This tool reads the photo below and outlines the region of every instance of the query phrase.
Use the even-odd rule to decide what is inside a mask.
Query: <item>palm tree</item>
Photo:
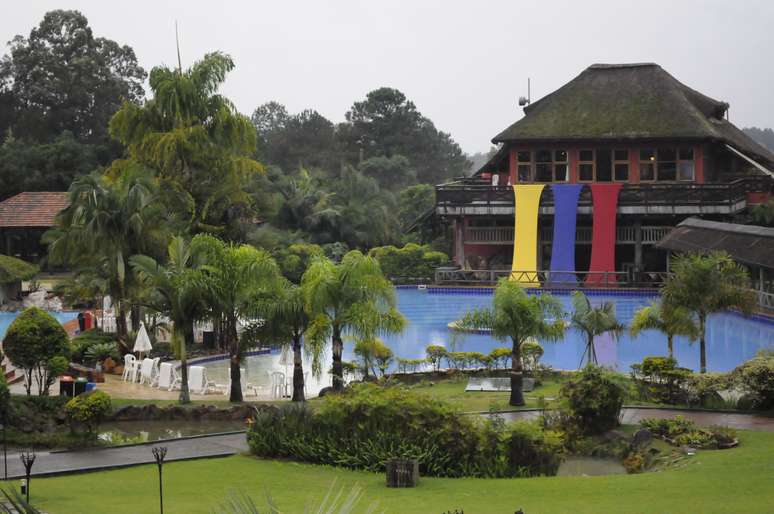
[[[257,138],[254,127],[248,118],[239,113],[233,103],[217,92],[228,74],[235,66],[229,55],[215,52],[207,55],[188,69],[156,67],[150,72],[149,85],[155,97],[141,105],[125,102],[110,121],[110,134],[127,148],[129,160],[154,171],[169,191],[182,194],[189,199],[185,203],[191,212],[190,226],[196,231],[218,232],[224,230],[227,214],[235,206],[248,206],[250,201],[244,186],[251,174],[263,171],[263,167],[253,159]],[[120,167],[124,161],[116,161],[112,168]],[[180,198],[173,193],[172,198]]]
[[[314,259],[303,276],[301,285],[306,307],[313,319],[307,336],[318,344],[330,339],[332,343],[332,360],[333,390],[340,391],[344,388],[342,361],[343,337],[346,332],[356,339],[370,339],[379,334],[396,333],[403,330],[405,319],[396,308],[396,297],[394,288],[382,272],[378,261],[355,250],[347,253],[338,265],[323,256]]]
[[[675,258],[671,266],[672,273],[667,279],[662,287],[662,294],[666,308],[682,307],[698,318],[698,329],[700,344],[700,373],[706,373],[706,347],[705,338],[707,317],[712,313],[737,308],[745,314],[752,313],[756,301],[754,292],[749,289],[749,276],[747,270],[741,265],[733,261],[727,253],[718,252],[706,255],[694,254],[686,254]]]
[[[512,344],[511,361],[511,392],[509,405],[520,406],[525,404],[522,388],[523,376],[522,347],[526,342],[535,338],[550,341],[555,341],[563,337],[565,330],[564,313],[560,302],[548,293],[531,296],[526,293],[521,285],[508,279],[501,279],[495,291],[492,308],[475,310],[465,314],[456,326],[458,330],[464,330],[488,328],[496,339],[501,340],[510,339]]]
[[[113,304],[117,306],[117,326],[119,343],[126,344],[127,326],[126,322],[127,304],[134,287],[134,276],[127,271],[129,257],[135,254],[152,254],[152,250],[163,247],[163,243],[166,239],[166,211],[158,200],[157,189],[153,179],[144,173],[126,169],[120,176],[112,178],[94,173],[80,178],[73,183],[69,191],[70,205],[57,216],[56,227],[45,234],[44,239],[49,245],[49,258],[52,263],[68,263],[79,268],[88,268],[95,274],[104,278]]]
[[[230,401],[239,403],[243,400],[241,384],[241,364],[244,353],[255,340],[248,337],[240,338],[237,330],[239,322],[255,313],[256,303],[261,296],[275,290],[280,276],[279,269],[274,260],[268,253],[248,245],[239,245],[227,243],[211,235],[199,234],[192,241],[191,245],[194,253],[200,260],[207,284],[207,300],[210,318],[219,326],[222,343],[229,353],[231,386]]]
[[[667,335],[668,351],[669,357],[673,357],[673,340],[675,336],[687,336],[691,342],[698,338],[698,329],[694,320],[686,309],[682,307],[667,308],[662,302],[655,302],[650,305],[642,308],[636,312],[630,326],[630,333],[632,337],[638,336],[640,332],[647,330],[657,330]]]
[[[580,291],[575,291],[572,296],[573,312],[571,319],[571,326],[582,332],[586,337],[586,347],[581,362],[586,355],[588,364],[598,364],[593,338],[604,333],[610,333],[615,340],[624,332],[625,326],[618,321],[615,314],[615,305],[611,302],[604,302],[600,307],[594,307],[586,295]]]
[[[206,280],[201,270],[197,268],[191,245],[179,236],[174,236],[169,243],[167,265],[162,265],[150,256],[136,255],[130,258],[131,265],[139,280],[150,289],[148,307],[167,316],[172,322],[172,341],[175,352],[181,363],[181,380],[180,403],[190,402],[186,348],[189,344],[193,344],[193,323],[204,317],[206,312],[205,296],[206,292]]]
[[[292,401],[297,402],[305,401],[302,351],[304,344],[304,336],[310,324],[310,319],[305,308],[303,294],[301,288],[286,279],[282,278],[275,290],[266,294],[256,302],[256,314],[264,320],[263,324],[257,327],[257,335],[263,342],[286,345],[290,342],[293,353],[293,386]],[[320,368],[319,359],[322,347],[310,343],[307,348],[313,354],[313,371],[319,373]]]

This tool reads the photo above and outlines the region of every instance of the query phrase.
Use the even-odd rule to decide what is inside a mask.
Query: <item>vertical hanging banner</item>
[[[590,269],[585,281],[587,285],[615,283],[615,274],[605,274],[615,272],[616,219],[618,196],[623,184],[590,184],[593,202],[593,214],[592,243]]]
[[[554,199],[554,219],[549,282],[553,284],[577,284],[577,279],[575,272],[575,255],[577,211],[579,197],[584,184],[552,184],[551,188]]]
[[[538,269],[537,256],[538,232],[538,211],[544,184],[518,184],[513,186],[515,203],[514,256],[513,254],[511,279],[516,281],[525,286],[540,286],[537,274]]]

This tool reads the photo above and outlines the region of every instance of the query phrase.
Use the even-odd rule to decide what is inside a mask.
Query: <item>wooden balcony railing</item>
[[[512,244],[514,240],[514,228],[503,226],[468,226],[465,231],[464,239],[466,243],[475,244]],[[642,244],[655,244],[668,234],[672,227],[666,226],[643,226],[641,230]],[[634,244],[636,240],[635,226],[619,226],[617,230],[617,244]],[[576,243],[591,244],[592,234],[591,227],[584,226],[576,228]],[[541,241],[552,241],[552,227],[543,227],[541,231]]]

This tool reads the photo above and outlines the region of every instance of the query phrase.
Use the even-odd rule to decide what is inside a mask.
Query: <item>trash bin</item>
[[[210,349],[214,348],[216,343],[215,336],[215,331],[203,331],[202,335],[203,339],[203,347]]]
[[[88,311],[82,314],[84,314],[84,328],[85,330],[89,330],[94,328],[94,317],[92,312]]]
[[[74,395],[74,381],[72,377],[66,375],[59,378],[59,382],[60,396],[73,397]]]
[[[80,333],[85,331],[85,327],[86,321],[83,312],[79,312],[77,316],[78,324]]]
[[[88,381],[85,377],[79,377],[74,383],[74,395],[76,396],[81,394],[85,392]]]
[[[89,392],[95,390],[97,384],[94,382],[87,382],[85,389],[85,392]]]

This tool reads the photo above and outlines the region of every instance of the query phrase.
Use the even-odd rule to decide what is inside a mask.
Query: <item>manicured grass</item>
[[[557,403],[550,398],[557,398],[559,394],[560,382],[554,378],[545,381],[531,392],[524,393],[526,403],[525,407],[513,407],[508,404],[510,396],[510,392],[465,392],[465,388],[468,382],[468,377],[456,377],[429,383],[422,383],[411,387],[413,390],[425,393],[449,402],[463,411],[468,412],[484,412],[492,409],[502,411],[525,409],[539,407],[538,400],[541,396],[547,400],[546,404],[550,406]]]
[[[439,513],[456,509],[479,513],[508,513],[520,508],[530,514],[563,513],[729,513],[769,513],[774,502],[774,433],[744,431],[741,435],[741,446],[734,450],[702,451],[682,468],[655,473],[593,477],[559,477],[524,479],[444,479],[422,478],[417,489],[386,489],[382,475],[287,462],[266,461],[244,456],[166,464],[164,468],[165,486],[165,513],[217,513],[217,507],[231,491],[247,492],[263,510],[266,490],[283,512],[304,512],[305,506],[318,504],[335,481],[337,489],[359,484],[363,489],[360,513],[374,500],[387,513]],[[126,513],[157,512],[158,506],[156,466],[143,466],[128,469],[63,477],[33,480],[31,486],[33,503],[51,514],[94,512]]]

